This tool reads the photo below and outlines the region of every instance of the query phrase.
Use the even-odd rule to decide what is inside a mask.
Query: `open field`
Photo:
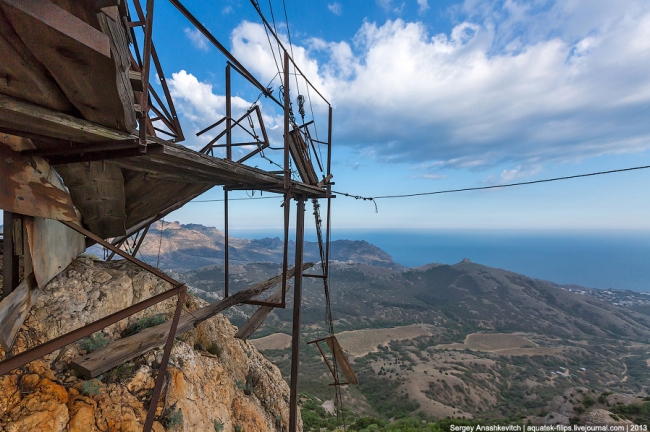
[[[377,352],[377,345],[385,345],[394,340],[409,340],[421,336],[429,336],[433,333],[429,329],[430,326],[421,324],[412,325],[381,329],[373,329],[349,331],[343,332],[337,335],[340,344],[347,353],[354,356],[362,356],[372,352]]]
[[[275,333],[261,338],[248,340],[260,351],[272,349],[273,350],[281,350],[290,347],[292,336],[282,333]]]
[[[558,353],[562,351],[562,347],[540,347],[535,343],[519,334],[499,333],[473,333],[468,335],[463,343],[443,344],[431,347],[436,349],[461,350],[469,349],[475,351],[481,351],[494,353],[502,355],[520,356],[525,355],[549,355]]]

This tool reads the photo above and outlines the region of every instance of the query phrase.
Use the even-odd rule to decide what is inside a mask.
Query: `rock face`
[[[221,315],[203,323],[193,331],[181,336],[175,341],[154,427],[155,431],[236,431],[249,432],[286,430],[289,416],[289,390],[278,369],[249,344],[233,337],[237,330]],[[104,374],[101,379],[83,380],[67,367],[70,360],[85,352],[81,344],[76,343],[0,378],[0,431],[141,431],[162,355],[162,349],[153,350]],[[14,353],[21,352],[37,343],[44,342],[125,307],[168,289],[168,284],[124,261],[106,263],[80,257],[43,289],[17,339]],[[119,338],[121,333],[139,319],[161,314],[170,319],[176,299],[172,298],[105,329],[104,334],[109,339]],[[205,301],[189,296],[184,307],[189,311],[205,306]]]

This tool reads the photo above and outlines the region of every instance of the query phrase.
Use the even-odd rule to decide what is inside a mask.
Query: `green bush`
[[[122,384],[129,380],[134,374],[136,367],[134,363],[129,362],[125,362],[110,370],[105,373],[102,381],[106,384],[116,383],[118,384]]]
[[[83,382],[81,389],[81,393],[86,396],[94,395],[98,395],[101,389],[105,387],[101,380],[102,376],[100,375],[99,377]]]
[[[121,335],[125,337],[134,335],[138,333],[147,328],[162,324],[166,321],[163,314],[158,314],[153,316],[139,319],[134,323],[127,328]]]
[[[212,343],[207,349],[207,353],[208,352],[211,354],[218,356],[220,356],[222,351],[221,347],[216,343]]]
[[[223,432],[224,428],[224,427],[223,423],[219,422],[216,420],[214,420],[213,423],[214,428],[215,432]]]
[[[181,424],[183,420],[183,415],[181,409],[177,408],[175,403],[163,413],[161,420],[161,424],[166,428],[171,428]]]
[[[102,348],[109,344],[112,341],[102,332],[98,332],[89,337],[84,338],[79,341],[79,345],[81,349],[89,353],[93,352]]]

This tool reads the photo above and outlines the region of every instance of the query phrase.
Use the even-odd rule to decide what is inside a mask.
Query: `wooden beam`
[[[3,61],[0,61],[0,93],[19,98],[60,112],[71,113],[74,109],[45,67],[41,64],[25,45],[16,33],[0,8],[0,57]]]
[[[154,348],[164,345],[171,325],[169,321],[163,324],[146,329],[133,336],[118,340],[101,349],[71,361],[70,366],[82,376],[88,378],[93,378],[114,367],[126,361],[136,357]],[[180,335],[193,329],[202,322],[213,317],[224,310],[260,294],[281,282],[281,274],[244,290],[240,291],[221,301],[180,317],[176,335]],[[314,265],[314,263],[305,263],[302,271]],[[291,269],[291,275],[295,274],[295,269]]]
[[[36,216],[52,219],[78,222],[79,218],[75,211],[71,196],[57,185],[49,169],[49,165],[41,163],[35,158],[23,156],[18,152],[13,151],[4,145],[0,144],[0,184],[4,185],[0,189],[0,209],[25,215]]]
[[[336,365],[343,373],[346,378],[347,382],[346,384],[353,384],[358,385],[359,381],[351,367],[345,354],[334,334],[326,339],[327,344],[333,354],[336,361]]]
[[[102,238],[114,237],[124,235],[126,218],[124,181],[122,172],[120,168],[112,164],[95,161],[95,162],[71,164],[58,166],[57,169],[63,178],[77,207],[81,212],[85,224],[90,231]]]
[[[23,14],[32,18],[36,21],[78,42],[109,59],[111,55],[109,38],[104,34],[85,22],[48,0],[4,0],[2,1]]]
[[[32,273],[17,286],[15,290],[8,295],[4,297],[0,304],[0,345],[6,353],[10,352],[17,334],[24,321],[27,317],[29,311],[36,297],[32,293],[32,289],[37,285]]]
[[[108,140],[133,140],[136,136],[108,127],[46,108],[8,96],[0,94],[0,126],[10,129],[27,133],[35,133],[43,136],[81,143],[101,142]]]
[[[29,253],[33,267],[33,271],[37,286],[42,288],[69,265],[74,259],[86,249],[84,236],[57,221],[38,217],[36,218],[26,218],[24,224],[28,242]]]
[[[3,297],[8,297],[19,284],[19,262],[18,257],[15,253],[14,242],[14,217],[13,213],[5,210],[3,213]]]
[[[270,306],[263,306],[253,313],[253,314],[245,324],[240,327],[235,337],[246,341],[259,327],[273,310],[274,308]],[[266,300],[269,302],[280,302],[282,299],[282,287],[280,287]],[[289,286],[287,283],[284,288],[285,293],[289,290]]]
[[[108,127],[131,133],[135,132],[137,127],[133,102],[127,104],[123,101],[133,97],[129,82],[122,64],[123,52],[129,49],[122,22],[117,23],[100,13],[102,20],[111,22],[114,29],[118,30],[122,27],[122,35],[110,32],[110,37],[88,23],[47,0],[9,0],[9,3],[0,1],[0,6],[18,35],[30,51],[46,68],[68,99],[85,119]],[[124,84],[128,85],[130,91],[125,91]],[[120,75],[125,75],[124,79],[116,79]]]

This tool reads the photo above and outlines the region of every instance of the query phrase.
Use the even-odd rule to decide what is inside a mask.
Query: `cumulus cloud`
[[[202,33],[197,29],[192,30],[188,28],[184,28],[184,33],[191,42],[194,47],[200,50],[204,51],[208,51],[209,49],[208,41]]]
[[[331,41],[314,38],[300,41],[293,47],[296,61],[309,78],[333,104],[335,109],[335,143],[354,145],[367,155],[387,161],[428,164],[423,172],[434,175],[444,168],[478,169],[508,163],[515,168],[502,172],[501,181],[522,177],[535,171],[521,167],[540,166],[550,161],[569,161],[609,153],[641,151],[650,147],[650,78],[650,3],[638,0],[622,0],[616,3],[603,0],[545,1],[538,2],[468,0],[452,11],[456,24],[450,32],[434,34],[424,23],[392,19],[384,23],[364,22],[351,41]],[[277,72],[275,62],[262,26],[243,21],[232,33],[232,52],[263,81],[269,81]],[[389,9],[395,7],[390,0],[376,0],[379,5]]]
[[[336,15],[342,15],[342,8],[340,4],[341,3],[335,2],[331,4],[329,4],[327,5],[328,9],[333,13]]]

